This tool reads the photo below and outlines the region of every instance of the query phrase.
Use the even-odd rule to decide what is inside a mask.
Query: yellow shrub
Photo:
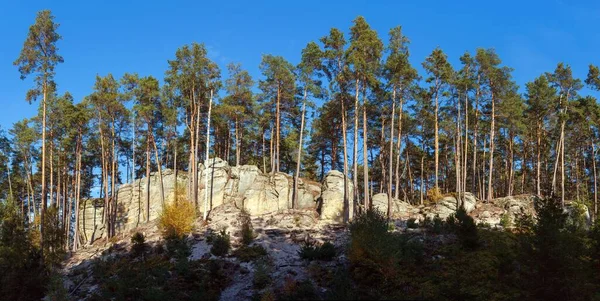
[[[435,203],[444,197],[444,196],[439,188],[438,188],[435,187],[428,190],[426,195],[429,203]]]
[[[159,228],[161,231],[164,238],[180,238],[192,231],[193,226],[196,216],[194,205],[190,202],[186,201],[175,201],[165,206],[159,218]]]

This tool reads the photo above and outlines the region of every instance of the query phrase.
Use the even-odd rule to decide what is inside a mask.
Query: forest
[[[493,48],[472,49],[460,56],[460,65],[453,66],[442,48],[433,49],[422,64],[422,75],[410,62],[410,40],[398,25],[384,34],[376,32],[361,15],[353,20],[349,31],[333,28],[301,49],[301,60],[295,63],[275,54],[264,54],[260,66],[261,75],[253,78],[240,63],[229,63],[224,71],[210,58],[205,44],[193,42],[174,50],[162,79],[130,71],[119,78],[109,74],[98,74],[86,98],[75,100],[69,92],[57,93],[57,86],[68,92],[68,83],[55,83],[55,69],[68,58],[60,54],[61,28],[49,10],[39,11],[14,63],[22,79],[33,80],[31,89],[23,94],[24,100],[39,107],[37,115],[25,118],[0,132],[0,198],[3,204],[3,224],[14,218],[14,230],[38,237],[41,261],[52,261],[53,250],[77,251],[80,246],[77,224],[81,199],[95,198],[104,203],[104,215],[109,237],[116,235],[116,194],[120,185],[157,173],[170,169],[176,173],[190,173],[187,198],[198,207],[198,166],[208,158],[219,157],[233,165],[256,164],[263,173],[283,173],[320,182],[329,170],[340,170],[355,189],[345,200],[361,211],[369,211],[373,194],[387,193],[390,204],[394,198],[416,205],[428,204],[443,194],[472,192],[480,201],[527,193],[555,199],[561,207],[572,200],[588,206],[593,222],[598,215],[597,164],[600,135],[600,107],[595,97],[581,93],[584,88],[600,91],[600,68],[590,63],[587,78],[576,78],[566,61],[525,83],[518,83],[512,78],[513,66],[505,66]],[[210,208],[195,208],[205,219]]]

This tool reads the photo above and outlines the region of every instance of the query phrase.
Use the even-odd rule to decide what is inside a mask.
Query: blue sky
[[[59,31],[63,38],[58,47],[66,63],[57,66],[56,79],[60,93],[70,91],[78,101],[90,93],[96,74],[105,75],[110,72],[119,77],[126,71],[163,78],[168,59],[172,59],[177,48],[194,41],[205,43],[213,59],[224,69],[228,62],[240,62],[256,78],[260,76],[258,68],[262,54],[282,55],[294,64],[298,62],[301,50],[306,44],[327,34],[330,28],[337,27],[347,32],[355,16],[363,15],[384,41],[390,28],[400,25],[411,41],[411,62],[421,70],[420,63],[438,45],[448,54],[453,65],[458,66],[458,57],[467,50],[472,52],[478,47],[495,47],[505,65],[515,68],[514,76],[520,86],[546,71],[552,71],[558,62],[563,61],[571,65],[576,76],[584,79],[589,63],[600,64],[600,33],[597,29],[600,18],[600,3],[592,1],[305,1],[183,1],[12,1],[0,1],[0,128],[7,129],[20,119],[33,116],[38,104],[29,105],[24,99],[26,91],[32,86],[31,80],[20,81],[17,68],[12,65],[21,48],[29,27],[34,22],[36,11],[50,8],[61,26]]]

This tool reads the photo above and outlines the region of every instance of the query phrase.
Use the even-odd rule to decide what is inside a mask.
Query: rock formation
[[[203,210],[205,201],[206,177],[208,177],[208,183],[210,208],[215,208],[226,203],[233,202],[239,208],[244,208],[252,215],[276,212],[292,208],[293,182],[293,177],[283,173],[267,174],[263,173],[254,165],[232,166],[219,158],[208,160],[206,168],[202,163],[199,168],[198,209]],[[126,232],[138,226],[146,220],[146,177],[120,186],[117,195],[117,213],[116,232]],[[104,233],[104,226],[102,221],[103,209],[103,200],[84,200],[80,209],[80,229],[85,243],[103,237]],[[321,185],[310,180],[299,179],[298,192],[298,203],[295,209],[316,210],[321,193]],[[162,210],[158,173],[152,173],[150,177],[150,221],[155,220]],[[175,177],[172,170],[165,169],[163,175],[165,202],[170,202],[174,199],[175,189]],[[178,172],[178,189],[188,189],[188,178],[186,172]]]
[[[327,220],[338,223],[344,222],[343,221],[345,210],[348,210],[348,214],[349,218],[352,218],[354,212],[352,204],[353,187],[352,183],[348,179],[348,189],[347,194],[348,204],[344,204],[344,174],[336,170],[333,170],[328,172],[323,182],[322,188],[321,201],[319,205],[321,219]]]

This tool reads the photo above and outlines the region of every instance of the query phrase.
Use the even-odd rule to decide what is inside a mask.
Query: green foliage
[[[226,256],[229,251],[231,247],[230,239],[230,235],[226,231],[226,229],[223,229],[217,234],[213,236],[212,241],[211,253],[216,256]]]
[[[272,282],[271,273],[271,267],[269,262],[263,259],[255,262],[254,268],[255,268],[253,280],[253,286],[257,289],[262,289],[268,286]]]
[[[0,202],[0,271],[0,296],[7,300],[39,300],[43,297],[46,290],[44,286],[47,281],[47,271],[45,266],[41,265],[41,255],[39,247],[33,244],[31,237],[24,226],[25,222],[15,203],[10,200],[6,202]]]
[[[249,214],[244,210],[243,209],[240,215],[241,230],[242,238],[242,243],[245,245],[249,245],[256,238],[256,234],[254,232]]]
[[[509,213],[504,213],[501,217],[500,221],[500,225],[505,229],[511,228],[512,224],[511,218]]]
[[[446,222],[449,230],[454,232],[458,237],[460,241],[462,246],[467,249],[472,250],[476,248],[480,245],[477,227],[472,217],[468,215],[463,207],[460,207],[456,212],[456,213],[449,216]]]
[[[233,255],[239,259],[240,261],[245,262],[254,261],[267,255],[267,252],[265,248],[260,245],[250,246],[244,245],[239,248],[233,252]]]
[[[90,300],[190,300],[190,296],[194,296],[192,300],[218,300],[223,289],[228,286],[232,279],[233,269],[233,264],[225,261],[215,260],[205,260],[172,262],[168,257],[157,254],[149,254],[146,260],[132,264],[130,260],[125,257],[112,257],[105,260],[97,260],[94,265],[93,276],[100,285]]]
[[[407,228],[415,229],[419,227],[419,224],[417,223],[415,218],[409,218],[407,221],[406,226],[407,224]]]
[[[316,289],[310,280],[306,279],[301,281],[295,280],[291,278],[287,278],[284,283],[283,287],[278,295],[276,299],[279,300],[319,300],[320,298]]]
[[[308,261],[317,260],[331,261],[336,255],[336,251],[335,247],[332,243],[328,242],[324,242],[323,244],[316,244],[315,242],[311,242],[307,240],[301,248],[301,249],[298,253],[301,259],[310,260]]]
[[[44,216],[44,229],[43,252],[45,264],[52,267],[55,267],[59,265],[65,257],[65,251],[64,247],[65,241],[65,237],[64,230],[61,224],[61,219],[59,215],[58,208],[55,206],[48,207]]]
[[[191,247],[185,238],[172,238],[166,240],[167,255],[172,258],[185,261],[191,254]]]
[[[139,256],[144,254],[149,247],[145,242],[145,238],[143,234],[139,232],[136,232],[131,238],[132,247],[131,248],[131,252],[134,256],[135,257],[139,257]]]
[[[47,288],[46,295],[47,300],[54,301],[66,301],[70,300],[68,292],[64,285],[63,280],[60,274],[55,272],[51,274],[49,279]]]

